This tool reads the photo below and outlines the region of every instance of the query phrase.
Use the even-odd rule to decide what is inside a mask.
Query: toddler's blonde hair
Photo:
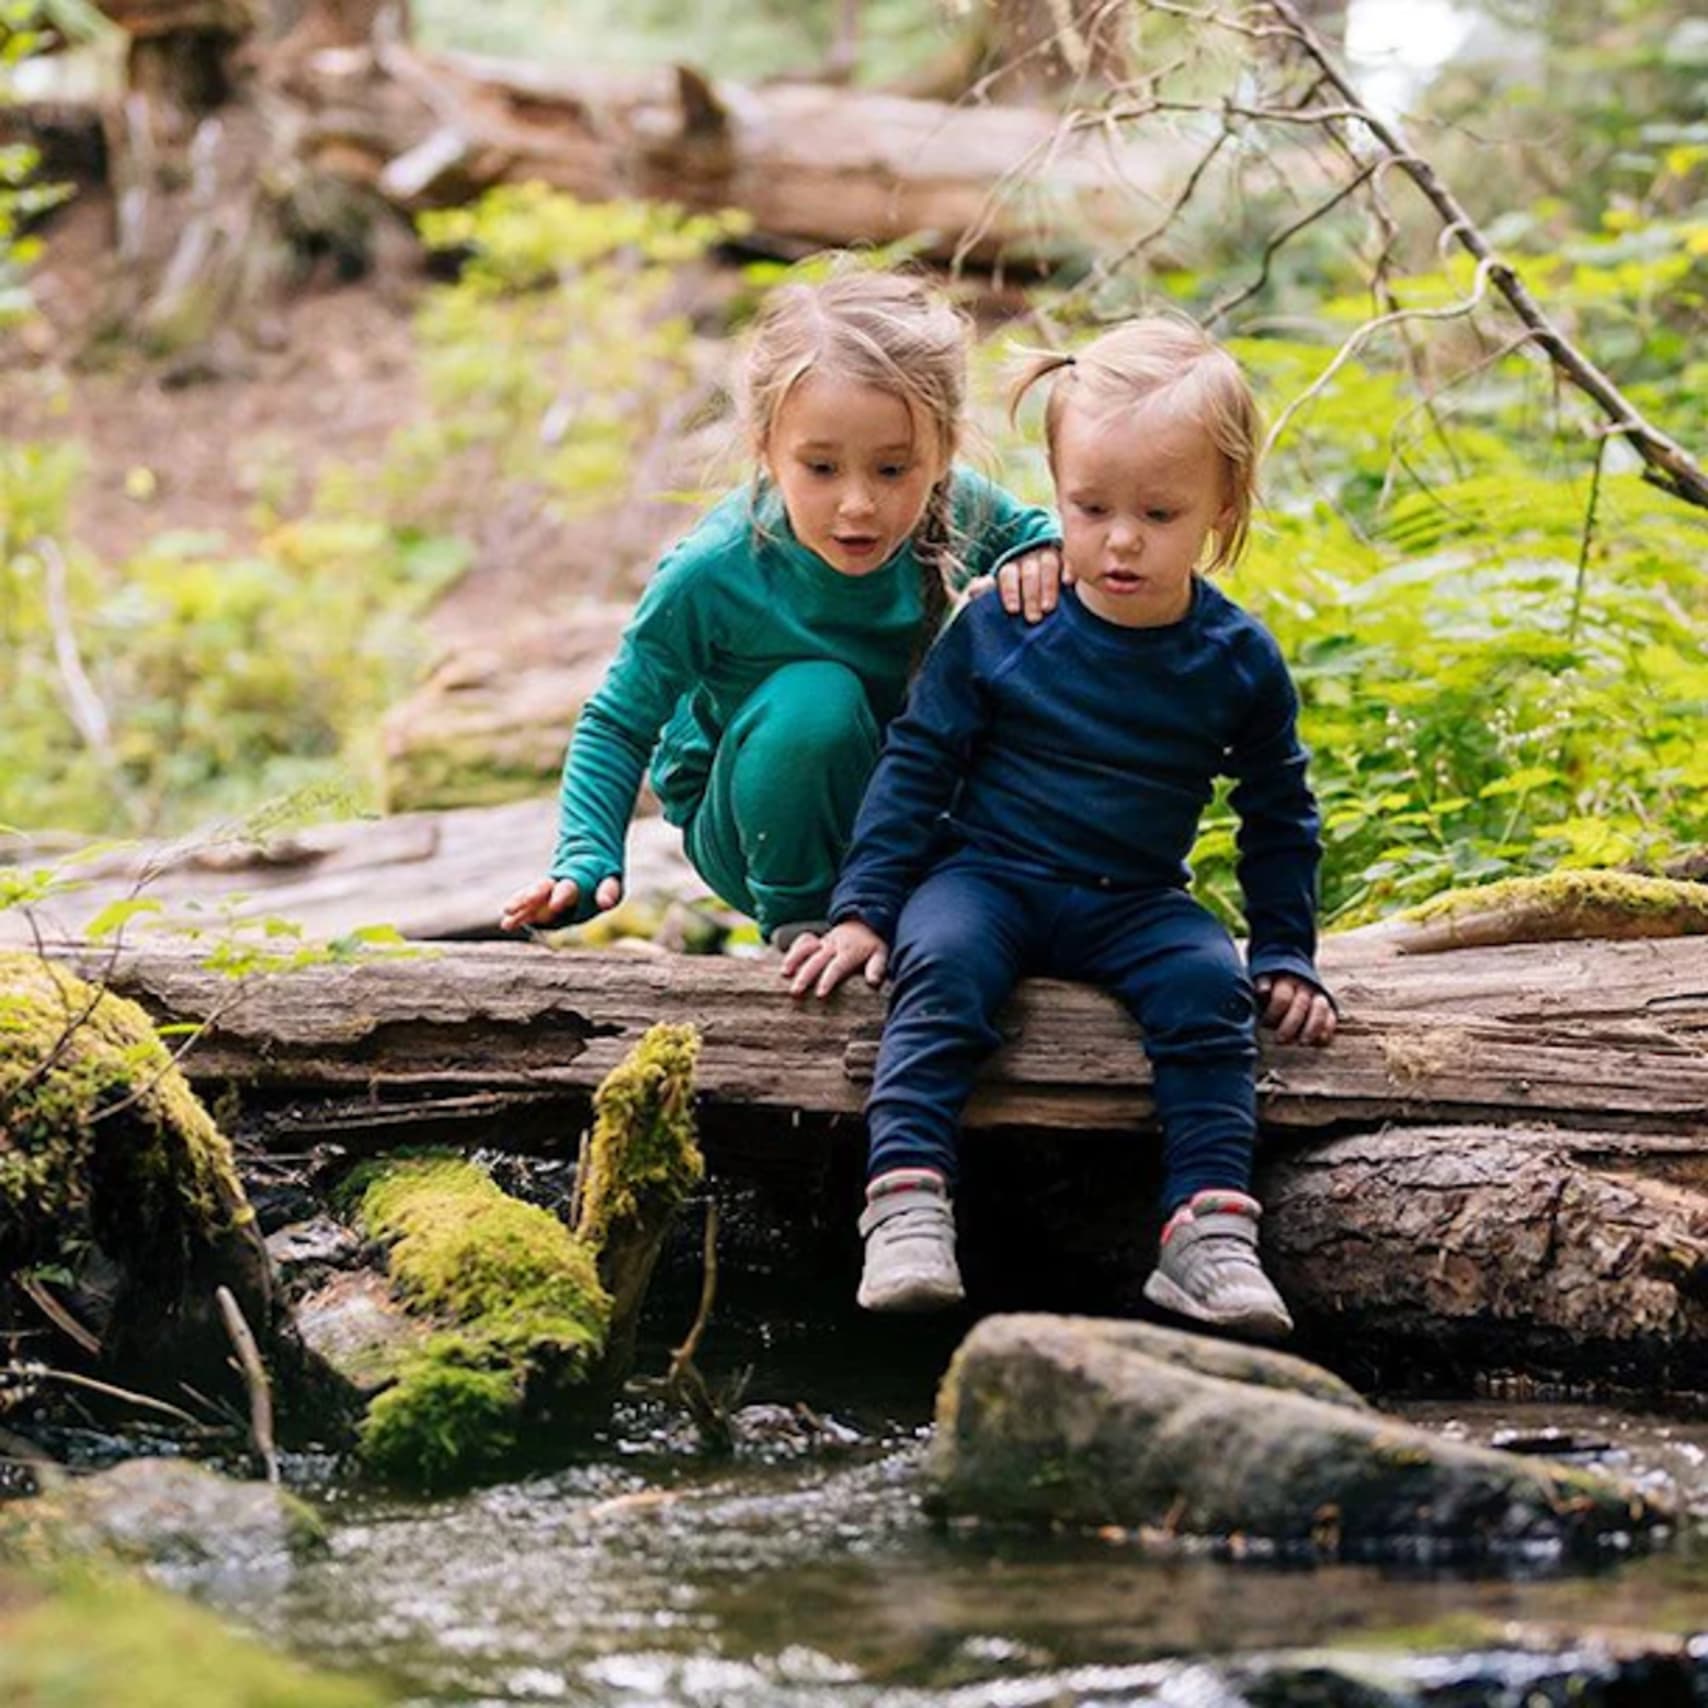
[[[1186,316],[1154,315],[1133,319],[1101,335],[1078,353],[1043,353],[1030,358],[1009,391],[1011,421],[1033,386],[1046,383],[1045,432],[1052,470],[1055,466],[1060,422],[1069,405],[1107,414],[1155,401],[1182,413],[1205,429],[1224,460],[1231,521],[1216,533],[1216,551],[1206,568],[1211,571],[1236,563],[1247,545],[1257,488],[1257,467],[1262,438],[1260,414],[1243,371],[1233,356]]]
[[[739,397],[743,425],[760,471],[779,415],[793,389],[813,372],[870,386],[898,397],[931,434],[943,469],[930,494],[915,540],[925,612],[923,638],[927,643],[940,626],[948,606],[947,578],[958,562],[951,509],[950,465],[959,448],[966,397],[970,324],[967,317],[917,279],[899,273],[874,271],[843,261],[822,282],[785,284],[770,294],[750,336]]]

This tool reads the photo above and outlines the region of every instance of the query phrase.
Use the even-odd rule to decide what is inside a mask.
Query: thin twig
[[[1576,643],[1587,583],[1589,559],[1595,532],[1605,457],[1609,436],[1604,434],[1597,437],[1596,452],[1580,542],[1572,602],[1567,630],[1568,642]]]
[[[0,1376],[11,1376],[27,1380],[56,1382],[103,1395],[143,1409],[160,1413],[199,1431],[205,1427],[201,1421],[182,1409],[162,1400],[76,1373],[60,1371],[34,1362],[0,1367]]]
[[[1443,320],[1463,317],[1474,312],[1485,297],[1490,268],[1480,263],[1470,295],[1458,302],[1441,308],[1400,310],[1364,323],[1345,341],[1322,374],[1302,393],[1291,401],[1276,420],[1265,440],[1263,455],[1268,456],[1294,417],[1309,403],[1322,393],[1339,370],[1375,333],[1389,326],[1415,320]]]
[[[77,1320],[66,1307],[49,1292],[44,1283],[34,1276],[22,1275],[15,1277],[16,1284],[49,1321],[86,1353],[96,1356],[101,1350],[101,1341]]]
[[[717,1281],[717,1258],[718,1208],[715,1201],[708,1201],[703,1246],[703,1281],[697,1313],[686,1338],[673,1353],[667,1380],[675,1381],[683,1368],[691,1366],[701,1340],[709,1323],[716,1295]]]
[[[274,1421],[271,1387],[256,1341],[233,1294],[228,1287],[221,1285],[215,1295],[248,1390],[251,1440],[264,1467],[268,1484],[278,1484],[280,1477],[274,1434]]]

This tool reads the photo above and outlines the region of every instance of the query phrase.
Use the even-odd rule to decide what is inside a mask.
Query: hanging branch
[[[1627,439],[1645,463],[1645,477],[1687,502],[1708,509],[1708,474],[1679,444],[1648,422],[1605,373],[1578,350],[1533,298],[1511,265],[1496,254],[1486,237],[1426,159],[1414,153],[1397,130],[1369,109],[1335,64],[1329,50],[1291,0],[1266,0],[1267,9],[1281,20],[1292,40],[1344,103],[1340,109],[1316,109],[1310,114],[1327,122],[1356,122],[1380,145],[1432,205],[1444,223],[1443,241],[1454,240],[1477,261],[1479,272],[1505,301],[1561,373],[1597,404],[1610,421],[1612,435]]]

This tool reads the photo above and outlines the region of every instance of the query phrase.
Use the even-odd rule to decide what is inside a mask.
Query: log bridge
[[[1327,1051],[1264,1044],[1258,1084],[1267,1142],[1258,1174],[1273,1265],[1312,1342],[1381,1344],[1391,1380],[1409,1359],[1463,1373],[1496,1367],[1670,1397],[1708,1391],[1708,938],[1535,944],[1403,956],[1382,935],[1328,939],[1321,962],[1344,1007],[1343,1031]],[[207,1026],[183,1065],[204,1094],[238,1092],[289,1114],[266,1130],[288,1145],[334,1135],[368,1149],[418,1140],[425,1125],[481,1137],[543,1110],[580,1110],[593,1086],[654,1020],[693,1021],[704,1037],[698,1085],[707,1105],[832,1118],[857,1115],[875,1054],[882,999],[854,986],[824,1004],[792,1002],[772,961],[550,951],[536,945],[453,943],[235,983],[174,948],[58,949],[163,1020]],[[1035,980],[1018,991],[968,1123],[1059,1138],[1142,1127],[1153,1114],[1138,1030],[1116,1003],[1088,988]],[[773,1123],[780,1154],[790,1141],[788,1120]]]

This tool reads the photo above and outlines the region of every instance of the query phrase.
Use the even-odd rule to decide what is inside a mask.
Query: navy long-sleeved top
[[[1314,964],[1319,822],[1297,728],[1297,695],[1277,645],[1264,627],[1201,578],[1186,617],[1171,626],[1129,629],[1098,618],[1068,589],[1053,617],[1031,628],[990,597],[972,603],[940,638],[921,670],[904,713],[894,723],[857,819],[853,842],[832,902],[832,921],[857,917],[890,942],[907,895],[946,851],[969,846],[1044,878],[1123,888],[1185,887],[1188,856],[1217,775],[1231,775],[1252,974],[1290,972],[1321,986]]]

